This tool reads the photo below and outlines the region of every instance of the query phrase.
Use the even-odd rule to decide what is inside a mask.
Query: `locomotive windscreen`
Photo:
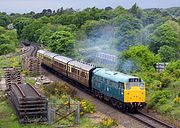
[[[130,77],[129,82],[141,82],[141,79],[139,78],[131,78]]]

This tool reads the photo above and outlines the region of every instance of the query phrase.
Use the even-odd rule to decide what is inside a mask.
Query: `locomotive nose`
[[[145,96],[144,92],[140,91],[126,91],[124,97],[124,101],[127,102],[144,102],[144,98]]]

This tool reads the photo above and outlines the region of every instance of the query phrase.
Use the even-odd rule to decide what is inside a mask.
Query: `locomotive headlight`
[[[144,87],[144,83],[141,83],[140,85],[140,89],[142,89],[143,91]]]
[[[122,95],[125,93],[121,92],[121,96]]]

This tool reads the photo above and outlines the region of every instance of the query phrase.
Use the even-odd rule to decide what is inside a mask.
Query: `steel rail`
[[[125,113],[128,115],[131,117],[132,117],[137,120],[148,126],[152,128],[175,128],[175,126],[170,125],[156,118],[144,113],[140,111],[137,113]]]
[[[23,97],[23,98],[27,96],[25,94],[20,87],[16,84],[15,85]]]
[[[26,84],[32,88],[32,90],[34,90],[36,94],[38,94],[39,97],[43,97],[42,96],[32,85],[28,84]]]

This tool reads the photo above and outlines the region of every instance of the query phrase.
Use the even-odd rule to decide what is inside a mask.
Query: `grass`
[[[0,68],[0,77],[4,75],[4,72],[2,68]]]
[[[25,82],[33,86],[34,86],[36,82],[35,78],[31,77],[25,77]]]
[[[21,67],[21,58],[22,60],[21,56],[11,57],[13,58],[8,58],[4,56],[0,56],[0,76],[3,76],[4,74],[3,68],[8,67]]]
[[[6,67],[10,67],[21,66],[21,58],[22,60],[21,56],[11,57],[13,58],[8,58],[4,56],[0,56],[0,68]]]

